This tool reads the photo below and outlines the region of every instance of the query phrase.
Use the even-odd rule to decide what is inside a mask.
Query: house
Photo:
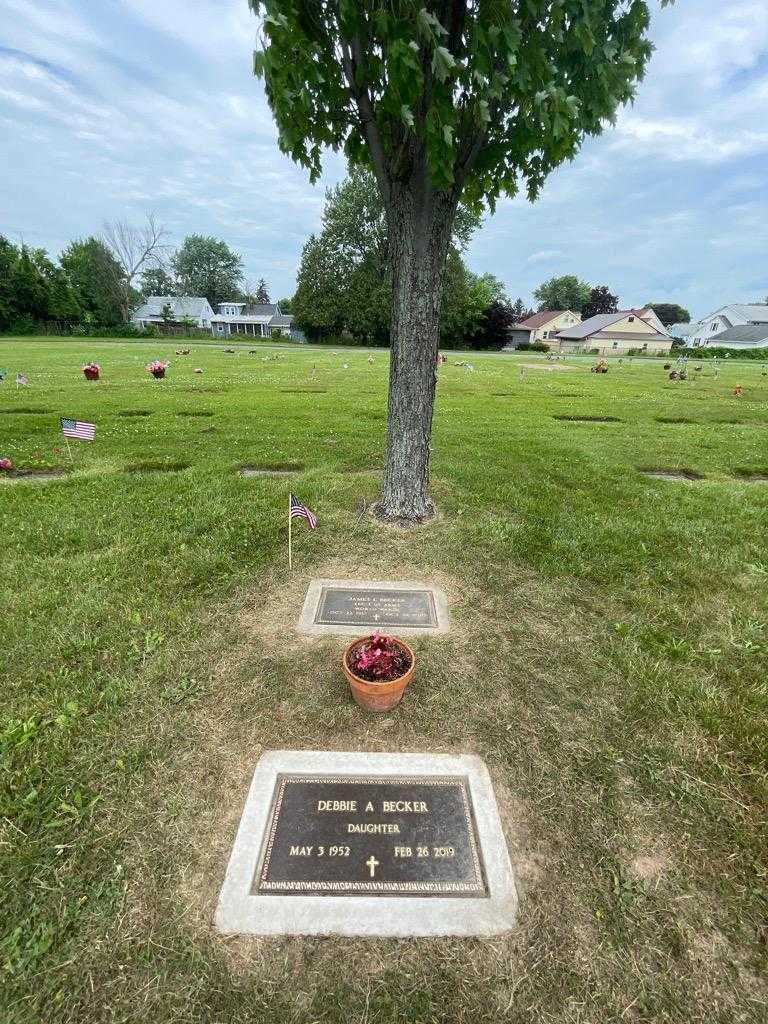
[[[682,342],[686,345],[690,344],[690,337],[695,329],[695,325],[690,323],[680,322],[671,325],[667,327],[667,333],[674,339]]]
[[[741,326],[734,326],[708,339],[704,346],[743,349],[768,348],[768,324],[759,325],[750,324]]]
[[[689,343],[693,346],[722,345],[726,343],[716,339],[718,335],[738,327],[768,327],[768,304],[732,304],[720,308],[697,323],[689,338]],[[743,341],[740,345],[730,347],[761,347],[758,341],[749,342]]]
[[[632,351],[645,354],[667,354],[671,351],[672,340],[653,311],[647,308],[626,310],[596,315],[576,325],[560,331],[557,336],[561,353],[588,352],[603,355],[625,355]]]
[[[151,326],[166,326],[170,329],[192,325],[202,329],[210,328],[213,310],[206,298],[190,296],[148,296],[131,317],[131,322],[141,329]]]
[[[293,317],[281,312],[278,304],[267,303],[261,304],[249,304],[235,300],[219,303],[219,312],[211,316],[211,331],[214,336],[227,336],[239,334],[254,337],[267,337],[275,335],[293,337]]]
[[[554,348],[559,347],[552,341],[559,330],[578,324],[581,318],[578,313],[568,310],[562,311],[542,310],[523,321],[512,326],[509,331],[510,341],[504,346],[504,350],[513,350],[518,348],[520,344],[526,343],[543,342]]]

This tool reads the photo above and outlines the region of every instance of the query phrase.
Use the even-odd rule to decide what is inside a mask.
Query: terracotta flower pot
[[[406,687],[413,677],[415,666],[415,655],[410,646],[398,637],[397,642],[408,654],[411,662],[410,667],[405,674],[393,680],[385,682],[371,682],[360,677],[349,667],[348,659],[351,652],[357,645],[369,638],[360,637],[347,644],[342,657],[342,669],[349,683],[353,698],[361,706],[368,710],[385,712],[393,709],[401,700]]]
[[[157,369],[151,371],[152,375],[157,379],[161,379],[165,377],[165,373],[166,373],[165,369]]]
[[[85,376],[87,380],[98,380],[100,375],[99,370],[87,368],[83,370]]]

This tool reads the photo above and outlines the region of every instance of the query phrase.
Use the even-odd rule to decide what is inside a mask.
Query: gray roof
[[[293,322],[293,316],[288,314],[277,314],[270,320],[270,326],[291,326]]]
[[[731,309],[738,315],[750,322],[758,324],[768,324],[768,305],[764,304],[734,304],[724,309],[726,310]]]
[[[141,319],[162,316],[162,311],[165,306],[169,305],[175,317],[187,317],[198,319],[209,309],[206,297],[184,296],[148,296],[143,303],[133,314],[133,319]]]
[[[630,309],[612,313],[598,314],[571,327],[565,328],[557,333],[557,337],[568,339],[581,339],[586,338],[598,332],[603,331],[619,321],[629,316],[634,316],[648,323],[648,319],[640,316],[638,310]],[[666,337],[664,333],[659,333],[659,337]]]
[[[558,333],[557,337],[574,338],[584,338],[613,324],[627,315],[630,315],[629,310],[622,313],[618,313],[598,314],[573,326],[565,328]]]
[[[267,303],[262,304],[254,304],[246,305],[242,311],[242,315],[249,316],[273,316],[278,313],[278,308],[277,304]]]
[[[684,338],[693,333],[696,325],[688,322],[681,322],[670,325],[667,329],[667,333],[674,337]]]
[[[764,324],[756,325],[745,325],[732,327],[707,339],[707,344],[727,346],[730,342],[738,342],[759,347],[768,347],[768,321]]]

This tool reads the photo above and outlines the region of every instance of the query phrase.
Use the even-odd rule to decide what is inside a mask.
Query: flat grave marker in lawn
[[[315,579],[310,583],[298,625],[299,632],[314,634],[333,634],[356,635],[367,630],[394,629],[405,635],[448,633],[447,599],[443,591],[434,586],[406,581],[365,581],[345,579]]]
[[[438,935],[491,935],[508,931],[514,924],[518,904],[515,883],[488,771],[478,757],[446,755],[275,751],[265,753],[256,767],[215,914],[217,930],[232,934],[332,934],[397,936]]]

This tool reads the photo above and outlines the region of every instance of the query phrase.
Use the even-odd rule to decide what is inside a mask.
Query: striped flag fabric
[[[96,428],[95,424],[62,417],[60,421],[62,432],[66,438],[93,441],[95,437]]]
[[[290,498],[290,518],[305,518],[310,528],[315,529],[317,525],[317,519],[315,515],[291,493]]]

